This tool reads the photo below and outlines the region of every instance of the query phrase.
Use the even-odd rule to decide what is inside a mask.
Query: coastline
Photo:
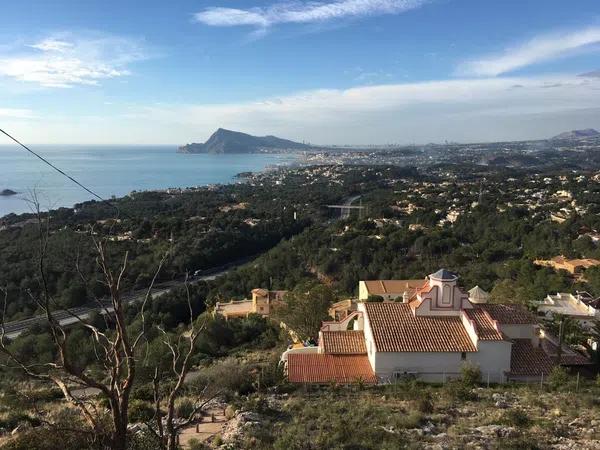
[[[116,199],[143,192],[165,192],[190,188],[194,189],[236,183],[244,183],[245,179],[237,176],[241,173],[262,173],[296,165],[301,155],[291,154],[205,155],[172,153],[173,146],[156,147],[145,152],[138,146],[125,146],[120,153],[115,148],[95,147],[83,147],[73,152],[55,152],[51,155],[60,167],[67,167],[66,172],[80,180],[107,199]],[[18,195],[0,197],[0,222],[7,218],[31,214],[23,193],[35,191],[41,194],[43,211],[52,211],[61,208],[73,209],[78,205],[94,199],[77,186],[40,164],[33,165],[29,156],[14,152],[17,169],[13,168],[5,152],[0,152],[0,165],[8,169],[5,176],[0,168],[0,180],[13,190],[18,191]],[[25,173],[30,181],[27,185],[21,181],[21,186],[16,186],[20,180],[13,175],[12,171]],[[94,172],[91,178],[88,172]]]

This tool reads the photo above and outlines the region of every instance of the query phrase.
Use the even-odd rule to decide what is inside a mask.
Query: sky
[[[22,0],[3,3],[0,19],[0,127],[30,144],[181,144],[204,141],[219,127],[260,135],[268,134],[322,145],[403,144],[451,141],[473,142],[548,138],[565,130],[600,127],[600,2],[596,0],[339,0],[308,1],[116,0]]]

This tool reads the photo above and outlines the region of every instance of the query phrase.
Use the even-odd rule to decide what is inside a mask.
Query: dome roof
[[[454,281],[458,279],[458,277],[456,274],[445,269],[441,269],[436,272],[432,274],[429,275],[429,278],[444,281]]]
[[[484,290],[477,285],[469,291],[469,300],[474,303],[486,303],[489,297],[489,293]]]

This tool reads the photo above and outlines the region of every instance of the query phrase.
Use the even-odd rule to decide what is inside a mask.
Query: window
[[[444,306],[448,306],[452,304],[452,287],[446,284],[444,286],[443,284],[442,295],[442,305]]]
[[[464,360],[462,361],[466,360],[466,352],[462,352],[461,355],[461,360]]]

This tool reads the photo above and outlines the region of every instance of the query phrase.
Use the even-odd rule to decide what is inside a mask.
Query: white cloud
[[[517,47],[508,49],[500,54],[487,56],[465,62],[459,67],[458,72],[463,75],[486,76],[496,76],[506,73],[534,64],[570,55],[590,48],[596,44],[600,44],[600,27],[592,27],[582,30],[550,35],[539,36]]]
[[[321,89],[244,103],[192,105],[159,105],[133,108],[120,119],[126,125],[130,133],[138,127],[148,127],[145,139],[152,135],[156,142],[171,142],[182,143],[206,139],[216,128],[223,127],[261,135],[273,134],[288,138],[325,144],[398,142],[402,143],[440,141],[445,139],[463,141],[514,139],[551,136],[565,129],[581,127],[599,127],[600,78],[582,78],[576,75],[553,75],[555,76],[443,80],[438,81],[357,87],[345,90]],[[526,120],[537,116],[540,120],[533,125]]]
[[[4,118],[25,119],[30,119],[35,117],[32,111],[28,109],[3,108],[1,108],[0,106],[0,117]]]
[[[0,55],[0,75],[24,82],[34,83],[46,87],[71,87],[75,85],[97,85],[100,80],[114,78],[129,75],[128,64],[145,58],[144,50],[138,42],[127,38],[105,35],[76,36],[68,33],[63,33],[58,35],[48,37],[25,47],[16,52]]]
[[[195,21],[212,26],[254,26],[260,28],[266,28],[272,25],[283,23],[306,23],[323,22],[338,19],[387,14],[395,14],[418,8],[431,0],[340,0],[335,2],[327,3],[310,1],[306,2],[291,2],[279,3],[266,7],[258,7],[247,9],[240,9],[220,7],[210,7],[194,15]]]

